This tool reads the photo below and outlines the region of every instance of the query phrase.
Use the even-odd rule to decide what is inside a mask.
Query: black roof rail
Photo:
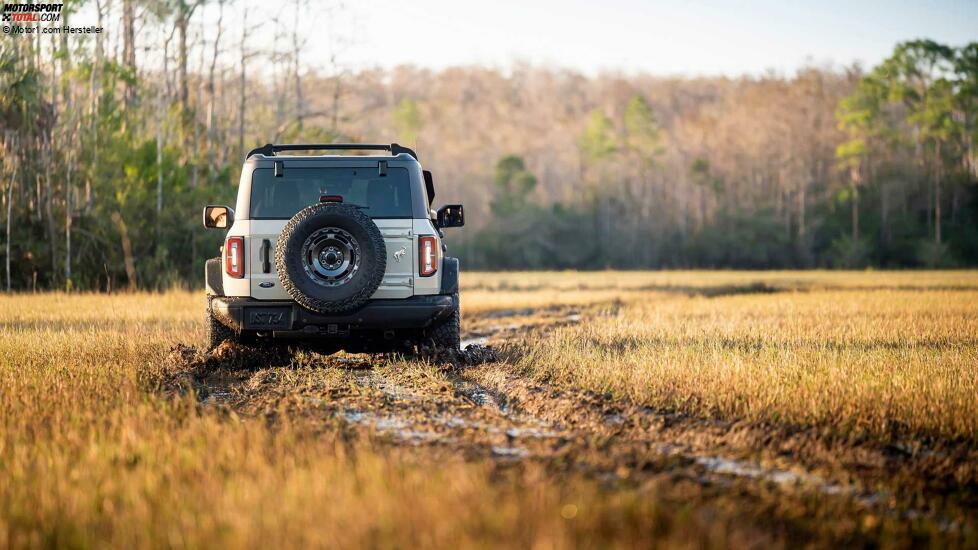
[[[364,144],[342,143],[334,143],[330,144],[268,144],[254,149],[249,152],[246,159],[258,154],[269,156],[275,156],[277,152],[293,151],[334,150],[379,150],[390,151],[393,157],[402,153],[406,153],[418,160],[417,154],[411,149],[400,145],[396,143],[388,144]]]

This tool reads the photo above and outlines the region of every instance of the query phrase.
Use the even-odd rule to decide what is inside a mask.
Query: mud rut
[[[677,502],[737,495],[754,504],[767,499],[770,513],[778,513],[777,499],[786,497],[803,502],[831,503],[830,510],[879,515],[909,521],[927,517],[946,533],[969,535],[978,502],[972,488],[955,487],[961,461],[975,458],[938,450],[831,441],[815,433],[753,424],[725,423],[665,413],[588,391],[563,389],[540,383],[499,367],[496,347],[542,332],[581,322],[593,315],[615,315],[617,304],[582,308],[555,307],[544,310],[506,310],[467,318],[461,356],[436,360],[437,367],[364,355],[295,358],[280,353],[227,347],[206,355],[186,346],[171,351],[172,372],[184,382],[170,381],[171,388],[192,386],[202,407],[227,408],[240,415],[265,418],[270,422],[283,413],[324,429],[337,430],[385,445],[410,446],[474,459],[491,458],[504,467],[531,461],[541,463],[556,474],[581,473],[609,483],[609,487],[655,487],[657,494],[674,494]],[[808,528],[790,525],[785,532],[804,535]],[[949,486],[957,496],[947,499]]]

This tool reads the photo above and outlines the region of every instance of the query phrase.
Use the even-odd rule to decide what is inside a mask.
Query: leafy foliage
[[[222,237],[199,227],[197,212],[206,203],[233,204],[242,155],[250,147],[264,142],[398,141],[416,148],[435,175],[439,200],[466,203],[470,226],[447,234],[452,251],[471,269],[720,267],[743,268],[831,267],[916,267],[976,265],[978,253],[978,42],[954,48],[923,39],[898,44],[889,58],[866,72],[853,68],[847,74],[808,68],[791,78],[673,80],[647,77],[587,77],[544,69],[518,68],[509,76],[489,69],[457,68],[436,73],[408,68],[321,77],[310,71],[302,77],[297,57],[269,56],[274,65],[286,58],[296,72],[271,83],[227,80],[252,55],[242,34],[239,59],[228,65],[211,38],[183,57],[177,33],[168,33],[168,63],[205,58],[212,48],[224,85],[212,85],[204,62],[199,73],[138,67],[96,42],[36,43],[15,38],[0,42],[0,275],[11,288],[155,288],[200,283],[204,260],[216,254]],[[198,13],[184,3],[165,9],[158,3],[142,15],[151,26]]]

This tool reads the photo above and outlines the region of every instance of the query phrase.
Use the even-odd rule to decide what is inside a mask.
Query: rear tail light
[[[226,242],[225,251],[226,273],[230,276],[236,278],[242,278],[244,274],[244,242],[243,237],[229,237]]]
[[[419,272],[421,276],[425,277],[433,275],[437,271],[438,259],[440,252],[437,245],[437,239],[432,236],[423,236],[419,238]]]

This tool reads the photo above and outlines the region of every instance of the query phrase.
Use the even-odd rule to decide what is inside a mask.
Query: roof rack
[[[381,150],[390,151],[393,157],[402,153],[406,153],[418,160],[417,154],[411,149],[395,143],[389,144],[364,144],[342,143],[333,143],[331,144],[268,144],[254,149],[249,152],[246,159],[259,154],[267,156],[275,156],[277,152],[290,151],[337,150]]]

